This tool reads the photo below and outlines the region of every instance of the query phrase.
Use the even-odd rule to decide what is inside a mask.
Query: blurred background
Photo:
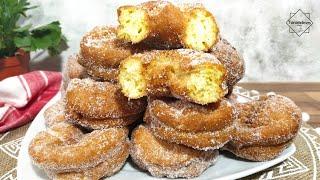
[[[202,3],[215,15],[220,27],[221,35],[229,41],[241,52],[246,62],[246,75],[242,82],[269,81],[320,81],[320,0],[236,0],[181,1],[173,0],[170,2],[179,3]],[[79,43],[84,33],[99,25],[117,25],[116,7],[127,4],[137,4],[145,1],[138,0],[134,1],[124,0],[55,0],[30,0],[31,4],[40,6],[38,8],[28,12],[32,15],[30,19],[21,22],[25,24],[32,23],[36,25],[46,23],[52,20],[58,20],[62,23],[63,32],[69,41],[69,49],[57,57],[49,57],[46,53],[40,52],[33,52],[31,55],[31,70],[40,69],[61,71],[63,62],[71,55],[79,51]],[[310,13],[310,18],[313,22],[309,33],[302,34],[300,37],[293,33],[289,33],[289,28],[285,22],[290,18],[290,13],[294,13],[300,9],[306,13]]]

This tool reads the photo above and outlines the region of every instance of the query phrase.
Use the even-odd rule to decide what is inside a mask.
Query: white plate
[[[285,150],[279,157],[273,160],[266,162],[256,162],[246,161],[235,157],[230,154],[221,154],[218,158],[215,165],[212,166],[208,169],[199,177],[196,179],[234,179],[244,177],[255,173],[270,167],[279,163],[283,161],[293,154],[296,150],[295,144],[293,144]],[[44,130],[45,126],[43,114],[44,110],[59,99],[61,95],[58,93],[40,112],[34,120],[30,126],[22,142],[20,151],[18,159],[17,170],[17,180],[27,180],[47,179],[45,173],[40,169],[33,165],[30,158],[28,154],[28,146],[33,137],[40,131]],[[123,169],[118,173],[110,178],[113,179],[150,179],[154,178],[147,173],[141,171],[134,166],[131,162],[127,162]]]

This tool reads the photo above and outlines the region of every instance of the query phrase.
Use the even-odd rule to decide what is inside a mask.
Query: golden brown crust
[[[57,173],[62,172],[79,171],[96,166],[107,159],[111,157],[115,149],[122,144],[127,141],[128,129],[124,128],[111,128],[103,130],[97,130],[85,135],[77,128],[70,124],[62,122],[51,127],[47,130],[39,133],[35,136],[29,145],[29,154],[35,164],[41,168]]]
[[[225,84],[225,69],[213,55],[188,49],[180,49],[176,50],[167,50],[147,52],[131,56],[122,61],[119,70],[119,83],[125,96],[135,99],[145,96],[173,96],[177,98],[186,100],[200,104],[206,104],[216,102],[227,93],[227,88]]]
[[[227,84],[230,91],[228,92],[232,92],[231,90],[234,85],[239,81],[241,80],[245,73],[245,63],[243,57],[239,53],[227,40],[222,38],[218,42],[210,51],[210,53],[214,54],[221,63],[225,66],[227,73]]]
[[[179,6],[177,6],[167,1],[150,1],[134,6],[122,6],[118,8],[118,16],[119,26],[117,32],[117,36],[121,39],[134,43],[143,42],[157,49],[188,48],[207,51],[217,42],[219,30],[212,14],[202,6],[191,6],[186,4]]]
[[[61,122],[66,121],[65,114],[65,99],[60,99],[59,101],[49,107],[44,111],[44,115],[45,123],[47,127],[51,127],[53,125]]]
[[[252,145],[277,145],[288,141],[294,138],[297,134],[300,127],[301,121],[301,112],[300,108],[296,106],[294,102],[288,98],[280,95],[274,95],[270,94],[272,95],[260,96],[259,100],[246,103],[242,104],[237,104],[236,108],[239,114],[235,124],[236,126],[236,132],[235,136],[231,142],[234,146],[238,147]]]
[[[159,121],[172,128],[188,132],[196,132],[213,131],[217,131],[232,125],[234,121],[234,117],[233,108],[227,100],[223,99],[219,102],[203,106],[188,102],[184,101],[166,98],[167,99],[150,99],[148,103],[148,109],[151,114]]]
[[[99,179],[103,177],[107,177],[111,176],[120,170],[121,168],[125,163],[129,155],[129,142],[126,142],[119,146],[117,151],[115,152],[114,153],[112,157],[94,167],[78,172],[74,172],[58,173],[58,174],[50,172],[47,172],[48,176],[53,179],[58,180],[64,180],[85,179]]]
[[[124,127],[132,124],[143,117],[142,114],[138,114],[126,117],[116,118],[106,118],[102,119],[88,118],[84,117],[79,114],[72,111],[67,111],[66,117],[67,121],[74,124],[79,125],[87,129],[105,129],[113,127]]]
[[[146,106],[146,102],[144,99],[132,100],[129,101],[120,91],[120,89],[117,85],[107,82],[98,82],[91,79],[73,79],[69,84],[67,91],[66,97],[67,105],[67,109],[69,109],[80,114],[85,117],[98,119],[105,118],[117,118],[129,116],[138,114],[144,111]]]
[[[229,144],[224,147],[223,149],[224,149],[231,152],[237,156],[248,160],[255,161],[266,161],[274,159],[282,153],[291,143],[292,142],[284,142],[286,143],[278,144],[279,145],[262,146],[256,145],[258,146],[246,146],[239,148],[233,146]]]
[[[169,178],[187,177],[189,178],[198,176],[213,163],[217,155],[217,151],[200,151],[180,145],[172,143],[167,142],[156,138],[146,126],[140,125],[133,131],[130,152],[131,157],[137,165],[143,169],[148,170],[153,176],[160,177],[171,177]]]
[[[217,131],[207,132],[187,132],[172,128],[160,122],[158,119],[146,112],[144,120],[149,126],[156,137],[169,142],[180,144],[200,150],[213,150],[218,149],[225,145],[226,143],[230,141],[233,135],[234,131],[234,126],[229,126]]]

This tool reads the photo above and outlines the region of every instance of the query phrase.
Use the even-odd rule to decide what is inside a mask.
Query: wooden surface
[[[308,122],[308,124],[309,124],[315,128],[320,127],[320,83],[304,83],[298,82],[300,83],[240,83],[239,86],[241,86],[249,90],[256,90],[260,92],[261,93],[270,92],[275,92],[282,95],[286,96],[292,99],[302,110],[303,111],[309,113],[311,118]]]

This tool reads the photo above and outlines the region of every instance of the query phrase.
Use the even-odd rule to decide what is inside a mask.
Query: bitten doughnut
[[[156,138],[147,127],[141,125],[133,131],[131,141],[130,154],[134,162],[141,168],[150,172],[152,176],[160,177],[179,178],[189,178],[196,177],[203,173],[206,169],[214,163],[216,158],[218,154],[218,150],[210,151],[200,151],[180,145],[172,143],[167,142]]]
[[[198,50],[207,51],[217,42],[219,34],[219,30],[213,15],[201,5],[191,5],[185,4],[181,6],[176,6],[169,2],[165,1],[150,1],[136,6],[123,6],[118,8],[118,16],[119,26],[117,31],[117,35],[119,38],[129,42],[136,43],[143,42],[157,48],[179,48],[183,47]]]
[[[204,106],[199,105],[192,103],[171,98],[153,99],[150,98],[148,104],[148,111],[160,122],[168,126],[182,131],[189,132],[200,132],[217,131],[230,126],[234,123],[234,114],[232,105],[228,101],[224,99],[216,103],[211,104]]]
[[[225,67],[216,59],[214,55],[188,49],[180,49],[178,50],[164,50],[152,51],[133,55],[122,61],[119,70],[119,81],[123,94],[130,99],[137,99],[146,96],[173,96],[177,98],[194,102],[202,105],[218,101],[220,99],[227,93],[227,87],[225,83]]]
[[[67,108],[75,112],[80,114],[85,117],[98,119],[109,118],[117,118],[130,116],[139,114],[145,110],[146,104],[145,99],[130,100],[121,93],[120,89],[117,85],[107,82],[98,82],[88,78],[86,79],[75,79],[71,80],[67,89],[66,98],[66,104]]]
[[[101,130],[96,130],[88,134],[84,134],[77,128],[70,124],[62,122],[51,127],[47,130],[39,133],[35,136],[29,145],[29,154],[35,165],[41,168],[55,173],[76,171],[77,172],[94,167],[110,158],[112,158],[115,152],[117,152],[122,145],[127,142],[128,130],[125,128],[112,128]]]
[[[68,111],[68,109],[66,115],[66,120],[71,123],[82,126],[83,127],[87,129],[104,129],[114,127],[122,127],[127,126],[132,124],[138,120],[142,119],[143,115],[142,114],[138,114],[126,117],[116,118],[108,118],[100,119],[90,118],[84,117],[79,114],[72,111]]]
[[[111,176],[117,172],[122,168],[126,161],[129,155],[129,141],[128,143],[124,143],[118,147],[117,151],[115,151],[112,157],[108,159],[94,167],[83,171],[77,172],[73,172],[57,173],[47,172],[48,176],[52,179],[57,180],[64,180],[85,179],[99,179],[103,177],[106,177]]]
[[[237,155],[254,161],[268,160],[276,157],[274,153],[264,153],[264,156],[260,157],[254,156],[256,150],[260,152],[264,148],[269,151],[276,149],[279,155],[293,138],[297,135],[301,122],[301,110],[297,107],[293,101],[286,97],[279,95],[269,94],[271,95],[260,96],[259,100],[253,101],[246,103],[238,103],[236,106],[238,112],[238,116],[235,123],[236,128],[234,137],[227,147],[229,149]]]
[[[59,101],[47,108],[44,112],[44,117],[46,126],[49,127],[53,125],[61,122],[66,121],[65,114],[65,99],[60,99]]]
[[[229,89],[229,93],[233,92],[232,91],[233,86],[237,84],[236,83],[242,79],[245,73],[245,63],[243,58],[235,48],[225,39],[220,39],[216,45],[210,50],[211,53],[215,55],[220,62],[225,66],[226,70],[226,74],[227,76],[226,81]]]

